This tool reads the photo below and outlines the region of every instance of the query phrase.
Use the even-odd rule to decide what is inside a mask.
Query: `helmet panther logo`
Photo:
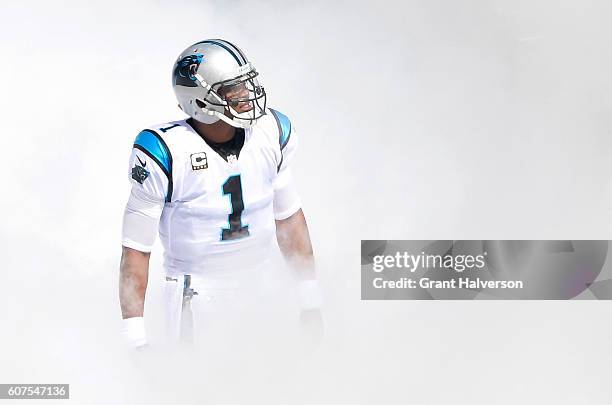
[[[203,54],[192,54],[186,56],[182,58],[177,62],[173,73],[174,83],[176,85],[180,85],[188,87],[197,87],[196,81],[195,74],[199,66],[203,59]]]

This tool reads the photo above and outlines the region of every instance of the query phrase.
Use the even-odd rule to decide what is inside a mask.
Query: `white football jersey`
[[[153,217],[156,206],[160,207],[159,233],[164,249],[164,264],[168,274],[201,274],[239,267],[255,267],[267,259],[276,246],[275,220],[286,219],[301,208],[299,197],[293,186],[289,166],[297,145],[297,138],[288,118],[280,112],[269,109],[267,115],[259,119],[253,127],[244,130],[244,144],[238,156],[229,156],[227,161],[219,154],[184,120],[156,125],[138,133],[130,159],[129,174],[133,186],[131,199],[141,202],[128,204],[126,212],[131,212],[132,217]],[[143,251],[150,251],[153,240],[139,237],[139,233],[131,230],[133,221],[124,220],[123,246]]]

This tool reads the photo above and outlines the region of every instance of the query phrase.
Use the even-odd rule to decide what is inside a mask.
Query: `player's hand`
[[[324,327],[321,310],[319,309],[309,309],[307,310],[302,310],[300,314],[300,322],[302,339],[306,348],[309,349],[314,349],[320,345],[324,335]]]

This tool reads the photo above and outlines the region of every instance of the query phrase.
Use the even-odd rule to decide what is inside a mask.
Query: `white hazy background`
[[[174,403],[332,404],[610,404],[612,397],[609,381],[612,350],[612,306],[607,302],[360,302],[360,239],[611,239],[612,229],[612,190],[609,176],[612,120],[612,4],[608,1],[527,0],[295,1],[265,0],[181,1],[65,1],[1,2],[0,19],[2,62],[0,66],[0,148],[2,152],[0,322],[0,383],[71,383],[71,404],[148,404],[176,394]],[[242,47],[260,72],[272,106],[289,115],[302,137],[295,168],[325,288],[327,337],[320,349],[282,370],[270,370],[275,360],[224,371],[226,378],[201,379],[203,364],[185,365],[186,384],[170,379],[152,383],[126,358],[117,335],[120,314],[117,299],[121,216],[129,191],[127,160],[135,134],[149,124],[180,118],[170,83],[171,65],[183,47],[207,37],[223,37]],[[151,283],[147,312],[158,310],[161,286]],[[152,274],[161,275],[159,247],[153,256]]]

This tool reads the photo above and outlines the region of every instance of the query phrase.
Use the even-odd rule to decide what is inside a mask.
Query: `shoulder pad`
[[[170,178],[172,170],[172,158],[168,147],[162,138],[155,131],[148,129],[139,132],[134,143],[134,147],[140,150],[146,154],[158,164],[169,178]]]
[[[290,138],[291,132],[291,123],[288,117],[282,113],[276,110],[269,108],[270,111],[274,117],[278,128],[279,136],[279,142],[281,150],[286,146]]]

